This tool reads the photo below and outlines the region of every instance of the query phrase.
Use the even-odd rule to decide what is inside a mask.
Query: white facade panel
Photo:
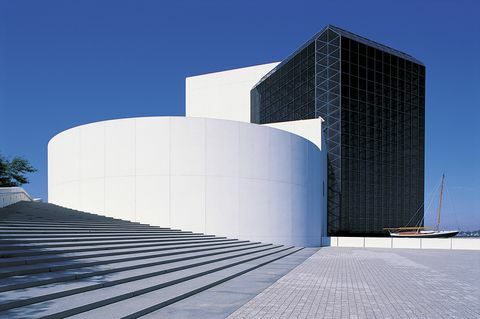
[[[239,210],[242,212],[251,212],[247,214],[240,214],[239,219],[239,228],[240,226],[239,238],[248,238],[257,237],[257,240],[262,241],[267,235],[271,235],[271,226],[269,214],[270,212],[270,198],[269,193],[271,189],[268,181],[264,180],[244,179],[240,179],[239,184]],[[260,234],[260,236],[255,236],[256,234]],[[259,196],[260,193],[264,196]]]
[[[452,238],[451,241],[452,249],[473,250],[480,250],[480,239],[476,238]]]
[[[322,237],[322,246],[341,247],[351,247],[374,248],[425,249],[431,249],[476,250],[480,250],[480,239],[472,238],[460,238],[456,237],[450,238],[421,238],[377,237]]]
[[[424,249],[450,249],[452,243],[450,238],[422,238],[421,243],[421,248]]]
[[[61,184],[56,186],[55,186],[54,190],[48,190],[49,194],[49,201],[60,205],[78,209],[83,211],[92,212],[100,214],[105,214],[105,177],[98,177],[100,178],[84,179],[80,179],[80,205],[77,207],[68,202],[62,202],[66,197],[62,194],[66,192],[65,191]],[[63,192],[60,194],[56,195],[58,192]],[[52,199],[50,194],[52,194]]]
[[[170,123],[171,123],[170,132],[170,151],[166,150],[166,155],[170,154],[170,173],[173,175],[204,175],[205,169],[205,159],[206,155],[205,140],[205,119],[197,118],[191,119],[188,121],[181,117],[172,117]]]
[[[211,121],[206,127],[206,176],[239,176],[239,128],[238,124],[233,126],[231,121]],[[219,150],[224,150],[221,152],[217,151]],[[222,132],[221,135],[217,133]]]
[[[298,242],[301,237],[303,232],[310,229],[310,222],[315,225],[316,224],[320,224],[319,220],[316,216],[316,214],[306,214],[301,216],[291,215],[292,221],[292,237],[296,240],[292,243],[298,246]],[[298,185],[292,185],[291,190],[292,194],[291,199],[291,205],[293,214],[298,211],[304,211],[309,209],[308,202],[303,201],[302,198],[308,198],[308,188],[304,186]],[[308,238],[307,241],[309,243],[315,243],[317,240],[317,238]],[[308,220],[313,217],[312,221]]]
[[[63,183],[61,187],[63,188],[63,201],[69,203],[70,203],[76,207],[80,206],[80,183],[77,179],[77,181],[70,181]]]
[[[268,179],[269,177],[269,166],[270,164],[268,156],[264,156],[265,150],[269,150],[269,134],[266,134],[267,128],[257,125],[253,126],[249,124],[239,124],[239,173],[241,178]]]
[[[112,177],[110,176],[105,178],[105,210],[104,215],[126,220],[135,221],[137,220],[135,216],[135,176],[118,176]]]
[[[282,159],[269,162],[269,177],[268,175],[269,180],[275,180],[281,182],[287,182],[291,180],[292,176],[292,154],[291,141],[290,139],[291,135],[286,132],[281,131],[277,134],[273,134],[269,136],[269,159]]]
[[[170,207],[171,228],[175,228],[197,232],[206,233],[205,224],[206,218],[205,205],[206,191],[205,189],[206,183],[204,174],[197,176],[171,176],[171,181],[170,188],[171,194]]]
[[[165,154],[165,150],[170,148],[170,118],[166,117],[145,117],[145,118],[136,118],[135,137],[135,173],[137,176],[166,175],[170,175],[170,159]]]
[[[317,118],[313,119],[272,123],[261,125],[279,129],[299,136],[311,142],[307,144],[308,146],[308,156],[307,163],[318,163],[312,167],[312,165],[302,166],[303,159],[298,155],[300,150],[301,144],[291,145],[295,149],[291,152],[292,168],[292,179],[296,182],[302,182],[306,172],[308,179],[308,185],[309,211],[315,211],[319,210],[327,212],[327,157],[327,151],[316,152],[311,150],[317,148],[321,150],[326,150],[322,136],[322,125],[323,119]],[[323,226],[322,233],[327,234],[327,218],[326,214],[319,215],[315,215],[309,218],[316,221],[312,224],[318,223],[315,219],[320,218],[320,222]],[[321,197],[322,201],[316,201],[315,197]],[[314,176],[321,176],[321,179],[312,178]]]
[[[365,248],[392,248],[393,242],[392,243],[392,238],[370,237],[365,237],[364,240],[365,244]]]
[[[323,119],[321,118],[315,118],[317,119],[312,119],[292,121],[263,124],[265,126],[273,127],[279,129],[295,134],[304,138],[310,141],[316,145],[319,149],[323,149],[325,145],[322,145],[322,131],[321,131]]]
[[[105,140],[104,142],[105,134],[105,122],[98,122],[79,127],[80,133],[80,143],[79,156],[81,165],[80,166],[80,179],[83,180],[91,178],[105,177],[105,165],[98,165],[105,162]],[[66,132],[75,130],[75,128],[59,134],[58,136]],[[63,148],[60,152],[66,152]]]
[[[223,119],[246,122],[250,122],[250,91],[256,83],[279,63],[265,64],[225,71],[189,77],[186,78],[186,117],[197,117]]]
[[[285,238],[291,238],[293,233],[293,219],[299,217],[294,215],[294,211],[291,209],[292,205],[292,194],[291,189],[293,185],[290,183],[282,183],[277,185],[269,185],[270,191],[269,216],[270,229],[272,237]],[[275,182],[270,182],[268,183],[272,184]],[[271,190],[275,189],[275,191]],[[304,215],[308,215],[308,213]]]
[[[338,237],[337,240],[337,247],[364,247],[364,238],[362,237]]]
[[[147,175],[137,175],[135,182],[135,204],[136,220],[145,223],[153,225],[170,225],[170,176],[166,175]]]
[[[309,169],[308,165],[309,161],[308,157],[302,156],[302,154],[308,153],[310,144],[305,140],[303,143],[295,143],[291,145],[292,150],[290,155],[291,157],[291,164],[292,168],[291,173],[291,177],[294,183],[302,185],[308,183]]]
[[[229,225],[229,227],[225,229],[223,235],[230,238],[240,238],[240,227],[239,223],[240,215],[240,204],[239,179],[234,177],[228,177],[208,176],[206,179],[206,196],[205,209],[208,214],[206,214],[205,227],[205,232],[209,234],[216,234],[217,230],[224,228],[224,225]]]
[[[392,238],[392,243],[393,241],[392,247],[395,248],[421,248],[421,238]]]
[[[106,121],[105,124],[105,174],[107,176],[133,176],[135,173],[135,121],[126,119],[124,120]]]
[[[315,144],[297,135],[279,129],[241,122],[210,119],[171,117],[167,118],[153,117],[106,121],[73,128],[54,137],[49,144],[49,200],[56,204],[119,218],[162,226],[249,240],[301,246],[319,246],[326,199],[322,195],[323,168],[318,165],[323,155]],[[65,153],[77,154],[78,160],[72,159]],[[78,173],[67,174],[72,169]]]

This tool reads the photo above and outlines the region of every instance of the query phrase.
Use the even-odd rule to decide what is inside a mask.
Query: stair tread
[[[118,255],[87,258],[78,260],[74,259],[49,263],[47,265],[39,264],[5,267],[0,268],[0,277],[4,277],[7,275],[12,274],[9,276],[20,275],[30,273],[46,272],[60,270],[68,269],[90,265],[93,265],[101,263],[116,262],[126,259],[130,260],[143,258],[144,259],[154,256],[163,255],[171,255],[182,254],[187,252],[203,250],[204,251],[212,250],[217,248],[242,245],[248,242],[238,242],[230,244],[210,246],[203,246],[184,248],[177,247],[176,249],[166,250],[162,248],[154,251],[130,254],[128,253]]]
[[[210,261],[213,268],[216,260],[224,258],[228,256],[262,254],[264,250],[278,248],[277,245],[272,247],[263,247],[247,251],[243,251],[227,252],[220,256],[209,256],[196,259],[180,261],[176,262],[151,266],[116,272],[104,275],[99,275],[91,277],[87,277],[76,280],[38,286],[29,288],[10,291],[0,293],[0,310],[5,303],[18,302],[35,297],[39,297],[56,293],[66,293],[72,290],[82,288],[94,287],[105,284],[111,284],[122,280],[126,280],[136,277],[134,276],[149,275],[161,271],[167,271],[181,267],[190,266]],[[239,257],[237,259],[248,258],[248,255],[244,257]]]
[[[173,285],[166,287],[162,289],[130,297],[127,302],[117,302],[100,307],[68,317],[69,319],[92,318],[100,318],[104,317],[117,318],[130,316],[135,317],[147,314],[179,300],[216,285],[254,269],[261,265],[271,262],[296,252],[300,249],[297,248],[291,248],[286,251],[245,263],[229,268],[225,269]]]
[[[261,244],[256,244],[230,247],[214,250],[187,253],[172,256],[168,256],[149,258],[145,258],[134,260],[98,265],[92,270],[90,266],[76,268],[60,271],[9,277],[0,279],[0,291],[6,291],[16,289],[20,289],[15,286],[20,286],[20,288],[25,288],[31,286],[35,286],[39,283],[46,282],[43,284],[68,280],[73,280],[77,277],[84,277],[101,272],[112,272],[126,267],[143,266],[162,262],[165,263],[182,259],[190,258],[192,259],[204,256],[213,256],[235,251],[239,251],[252,249],[264,246],[271,246],[268,244]]]
[[[146,247],[163,247],[167,249],[174,246],[186,246],[213,243],[228,242],[233,240],[211,238],[210,240],[180,241],[181,242],[164,241],[141,243],[133,243],[112,245],[94,245],[84,246],[58,247],[35,249],[11,250],[0,250],[0,256],[5,256],[0,259],[0,264],[5,263],[26,260],[38,260],[48,258],[47,256],[53,254],[59,254],[64,257],[73,256],[83,256],[91,254],[96,251],[102,250],[106,250],[109,252],[122,251],[128,249],[129,251],[136,250],[140,250]]]
[[[174,243],[167,245],[152,244],[148,245],[144,245],[137,247],[119,246],[121,247],[112,247],[107,249],[83,251],[76,252],[74,251],[70,252],[66,250],[64,251],[56,251],[58,255],[51,256],[48,254],[7,258],[0,258],[0,265],[4,264],[0,269],[0,273],[4,270],[12,267],[7,263],[15,263],[21,261],[25,262],[22,264],[36,264],[44,262],[50,262],[73,259],[81,259],[93,257],[121,255],[125,254],[129,254],[162,250],[168,251],[174,249],[198,247],[217,246],[217,245],[228,244],[233,242],[238,243],[247,241],[235,241],[214,240],[210,241],[204,241],[192,243],[184,243],[180,244]]]
[[[176,229],[158,227],[70,209],[46,203],[20,202],[0,209],[0,318],[17,318],[34,317],[61,318],[72,315],[77,318],[122,317],[136,317],[150,313],[160,308],[266,264],[297,252],[300,248],[289,247],[234,239]]]
[[[215,263],[215,267],[211,264],[186,269],[125,283],[84,292],[79,293],[72,296],[67,296],[58,298],[4,311],[0,315],[5,315],[11,318],[16,318],[25,312],[34,308],[38,310],[38,315],[45,316],[70,310],[71,309],[86,310],[90,307],[97,307],[103,302],[113,302],[119,299],[125,299],[141,293],[162,288],[163,285],[171,284],[176,281],[183,280],[187,280],[194,276],[199,276],[206,272],[213,271],[222,267],[233,267],[236,263],[245,264],[242,268],[248,268],[249,265],[257,263],[254,261],[250,264],[248,264],[249,259],[256,257],[254,253],[253,255],[219,262]],[[272,255],[267,256],[263,251],[257,255],[259,259],[264,258],[264,260],[273,258]],[[281,247],[274,254],[282,255]],[[235,270],[230,271],[235,273]]]
[[[16,251],[40,249],[47,249],[61,247],[86,247],[100,245],[118,245],[134,243],[151,243],[156,242],[163,243],[186,242],[206,241],[213,240],[235,240],[233,239],[227,239],[224,237],[212,237],[204,236],[206,237],[184,238],[172,238],[166,239],[160,238],[156,239],[156,238],[124,239],[113,241],[109,240],[101,241],[69,241],[50,243],[39,243],[9,244],[0,245],[0,254],[8,254],[9,252]]]
[[[68,241],[72,242],[77,241],[93,241],[97,240],[101,241],[106,240],[116,240],[143,239],[152,239],[159,238],[166,239],[173,238],[171,239],[186,238],[194,238],[217,237],[213,235],[195,234],[186,234],[189,236],[183,236],[183,234],[172,234],[168,236],[162,235],[134,235],[126,237],[106,236],[74,237],[76,236],[68,237],[61,237],[57,238],[51,237],[45,237],[41,239],[35,238],[31,238],[27,237],[20,240],[16,237],[12,236],[8,239],[0,238],[0,246],[8,245],[27,244],[39,243],[54,242],[63,242]]]

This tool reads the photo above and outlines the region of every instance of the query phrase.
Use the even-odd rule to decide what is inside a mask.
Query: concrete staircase
[[[297,252],[299,248],[245,241],[141,224],[68,209],[50,204],[30,202],[20,202],[13,205],[0,209],[0,318],[62,318],[66,317],[85,318],[137,318],[267,264]]]

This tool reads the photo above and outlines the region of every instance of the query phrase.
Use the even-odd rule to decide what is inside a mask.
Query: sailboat
[[[424,238],[447,238],[456,236],[460,232],[457,230],[440,230],[441,212],[443,195],[444,187],[444,175],[443,173],[441,182],[440,199],[437,215],[437,222],[436,227],[432,229],[427,227],[416,226],[410,227],[386,228],[384,228],[389,231],[391,237],[401,237]]]

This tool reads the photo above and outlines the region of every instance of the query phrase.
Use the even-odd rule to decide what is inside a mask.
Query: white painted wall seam
[[[208,206],[207,199],[207,179],[205,175],[204,180],[204,204],[205,202],[204,209],[204,233],[208,232],[207,231],[207,204]],[[203,130],[204,130],[205,142],[204,163],[204,171],[206,176],[207,168],[207,163],[208,157],[207,159],[208,149],[207,126],[207,123],[208,122],[204,121]]]
[[[133,122],[134,128],[133,132],[134,136],[133,139],[134,146],[133,144],[134,150],[133,165],[134,175],[133,179],[134,183],[133,188],[134,186],[134,204],[133,202],[134,215],[135,221],[138,222],[137,215],[137,198],[136,194],[137,190],[137,175],[136,173],[137,169],[136,165],[137,161],[137,155],[136,157],[137,151],[137,146],[136,148],[137,140],[137,119],[134,119]]]
[[[172,194],[171,190],[172,188],[172,183],[171,179],[172,173],[172,155],[171,157],[172,151],[172,120],[170,117],[168,120],[168,125],[169,125],[168,129],[169,135],[168,139],[169,143],[169,194],[169,213],[168,211],[169,217],[169,227],[171,227],[172,223],[172,208],[171,210]]]
[[[103,186],[104,190],[103,199],[103,212],[104,214],[108,214],[108,212],[106,210],[106,190],[107,192],[106,183],[106,157],[106,128],[105,123],[102,123],[103,131],[103,148],[104,152],[103,159]]]

